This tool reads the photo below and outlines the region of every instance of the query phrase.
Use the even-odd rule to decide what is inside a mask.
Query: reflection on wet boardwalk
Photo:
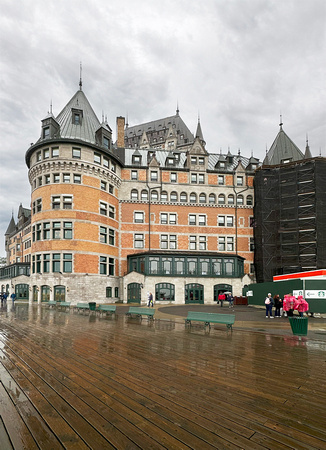
[[[209,334],[200,324],[187,331],[181,321],[156,320],[152,323],[146,320],[128,319],[121,313],[115,318],[104,318],[17,304],[15,312],[0,312],[0,449],[7,449],[123,449],[182,449],[186,448],[201,449],[326,449],[326,343],[321,341],[246,331],[235,328],[232,333],[221,326],[213,327]]]

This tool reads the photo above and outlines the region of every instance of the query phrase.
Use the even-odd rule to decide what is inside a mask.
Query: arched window
[[[175,299],[175,287],[173,284],[167,283],[160,283],[155,285],[155,301],[174,301]]]
[[[135,189],[134,188],[131,192],[131,199],[134,200],[138,200],[138,191]]]
[[[186,192],[182,192],[180,195],[180,202],[186,203],[187,201],[187,194]]]
[[[237,205],[243,205],[244,203],[244,199],[243,195],[237,195]]]
[[[161,201],[164,202],[168,201],[168,195],[166,191],[162,191],[161,194]]]
[[[156,190],[152,190],[151,193],[151,201],[158,201],[158,191]]]
[[[210,194],[209,197],[209,203],[211,204],[215,204],[216,202],[216,198],[215,194]]]
[[[248,195],[246,198],[246,202],[247,206],[252,206],[253,204],[253,197],[252,195]]]
[[[41,302],[46,302],[50,301],[50,286],[46,285],[42,285],[44,286],[41,286]]]
[[[148,191],[146,190],[142,190],[141,193],[141,200],[146,201],[148,200]]]
[[[171,191],[170,197],[170,201],[173,202],[177,202],[178,200],[177,192],[173,191],[172,193]]]
[[[218,199],[218,204],[220,205],[225,204],[225,195],[223,194],[219,194]]]
[[[196,193],[191,193],[189,197],[190,201],[190,203],[197,203],[197,197]]]
[[[234,204],[234,196],[235,195],[231,194],[229,195],[228,196],[228,204],[230,205]]]
[[[206,203],[206,195],[205,193],[201,193],[199,196],[199,202],[202,203]]]

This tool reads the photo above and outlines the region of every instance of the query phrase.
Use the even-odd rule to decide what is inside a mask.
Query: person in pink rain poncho
[[[298,310],[300,317],[303,317],[303,313],[308,311],[309,309],[309,305],[305,299],[300,295],[297,300],[298,305],[296,309]]]

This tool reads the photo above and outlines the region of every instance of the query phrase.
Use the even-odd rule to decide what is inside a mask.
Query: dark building
[[[255,269],[257,282],[265,282],[272,281],[275,275],[320,269],[326,267],[326,159],[321,157],[312,158],[308,144],[304,155],[283,131],[281,123],[279,132],[261,167],[256,172],[254,180],[255,195],[254,216]]]

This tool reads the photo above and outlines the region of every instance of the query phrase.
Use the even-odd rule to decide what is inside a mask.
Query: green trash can
[[[89,302],[89,307],[90,311],[95,311],[96,309],[96,302]]]
[[[289,319],[293,335],[302,336],[307,336],[308,328],[308,318],[306,317],[289,317]]]

